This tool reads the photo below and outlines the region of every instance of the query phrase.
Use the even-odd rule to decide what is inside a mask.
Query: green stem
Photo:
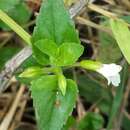
[[[1,10],[0,11],[0,19],[5,23],[14,31],[28,44],[31,45],[31,39],[30,41],[31,37],[20,25],[19,25],[5,13]]]
[[[45,67],[42,69],[44,74],[45,72],[46,74],[49,73],[54,73],[54,68],[52,67]]]
[[[57,76],[63,74],[62,69],[59,67],[55,67],[54,66],[53,71]]]

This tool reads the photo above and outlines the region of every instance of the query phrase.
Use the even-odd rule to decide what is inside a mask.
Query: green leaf
[[[41,51],[39,50],[41,49],[36,48],[38,47],[32,46],[33,51],[33,55],[37,62],[42,65],[48,65],[50,63],[48,55],[47,55]]]
[[[24,70],[30,67],[36,66],[40,66],[40,64],[38,64],[38,61],[37,63],[33,56],[31,56],[23,62],[20,67],[20,69],[21,67],[23,71]],[[42,66],[41,65],[41,67],[42,67]]]
[[[4,47],[0,49],[0,70],[1,70],[7,60],[8,60],[19,51],[19,48],[13,47]]]
[[[116,40],[117,40],[117,42],[124,56],[129,63],[130,63],[130,41],[129,40],[130,36],[130,32],[126,23],[122,20],[112,20],[111,18],[110,22],[112,30]]]
[[[69,16],[69,15],[64,6],[64,4],[62,0],[45,0],[42,4],[42,6],[40,10],[40,12],[37,18],[35,30],[34,30],[32,39],[33,43],[34,43],[39,40],[44,39],[49,39],[53,41],[59,45],[63,43],[64,42],[71,42],[80,43],[79,40],[77,33],[75,29],[74,24]]]
[[[110,108],[112,103],[112,95],[108,88],[106,88],[100,84],[100,83],[93,80],[91,80],[91,79],[84,75],[80,76],[78,76],[77,80],[78,78],[78,82],[79,90],[80,95],[84,97],[87,102],[94,103],[96,102],[98,107],[99,107],[101,111],[107,114],[110,112]]]
[[[4,10],[2,11],[7,11],[11,9],[17,4],[18,4],[20,0],[0,0],[0,9]]]
[[[78,130],[101,130],[101,128],[103,128],[104,121],[101,115],[97,113],[96,113],[91,112],[87,113],[85,117],[80,121],[79,125]]]
[[[4,11],[14,20],[19,24],[22,25],[27,23],[30,18],[31,14],[31,11],[28,7],[24,2],[17,2],[17,4],[13,4],[15,5],[11,8],[10,9],[9,11],[7,10]],[[0,22],[0,27],[5,30],[10,30],[10,29],[6,24],[1,21]],[[8,2],[7,2],[7,4],[12,4]]]
[[[117,113],[119,113],[119,110],[122,104],[122,100],[124,92],[125,86],[126,86],[126,82],[128,78],[128,65],[129,64],[125,63],[123,69],[123,70],[121,74],[121,82],[119,86],[120,87],[117,87],[115,95],[113,102],[111,106],[111,110],[109,114],[110,118],[109,116],[109,120],[107,125],[107,129],[105,130],[111,130],[111,128],[113,124],[113,122],[116,117]]]
[[[82,45],[74,43],[63,43],[59,48],[59,53],[57,57],[58,58],[53,58],[52,56],[51,62],[52,60],[52,64],[59,66],[64,66],[71,65],[77,61],[78,59],[82,54],[84,49]]]
[[[31,90],[32,92],[32,96],[34,104],[36,115],[38,121],[39,129],[42,130],[61,130],[67,119],[71,113],[75,104],[76,99],[77,95],[77,87],[73,80],[67,80],[67,89],[66,94],[64,97],[58,89],[58,85],[57,76],[52,76],[48,75],[50,76],[44,76],[38,79],[33,81],[32,84]]]
[[[30,18],[31,14],[31,11],[28,7],[24,2],[20,2],[20,3],[16,5],[14,9],[10,10],[11,11],[7,13],[9,13],[9,17],[10,16],[18,23],[22,25],[26,23],[27,23]]]
[[[79,40],[78,36],[73,23],[69,16],[69,15],[64,6],[64,4],[62,0],[45,0],[43,3],[36,21],[36,26],[33,33],[32,40],[33,46],[33,50],[35,57],[39,63],[44,65],[49,64],[49,57],[47,57],[47,55],[43,53],[36,47],[34,45],[36,42],[42,39],[49,39],[53,41],[57,44],[60,44],[64,42],[71,42],[80,43]]]
[[[70,116],[67,121],[65,125],[63,126],[62,130],[69,130],[71,128],[75,128],[77,123],[75,118],[72,116]]]
[[[48,55],[49,56],[57,57],[56,56],[58,50],[58,46],[57,48],[56,42],[55,44],[52,40],[44,39],[45,40],[40,40],[33,44],[40,50],[40,51]]]
[[[64,42],[71,42],[80,43],[78,36],[73,23],[69,16],[69,15],[64,6],[64,4],[62,0],[45,0],[43,3],[36,21],[36,26],[34,30],[32,38],[33,50],[35,57],[39,63],[44,65],[49,64],[49,57],[47,57],[47,55],[43,53],[35,46],[33,45],[38,41],[44,39],[49,39],[53,41],[57,44],[59,45],[63,43]]]
[[[126,116],[124,114],[122,124],[123,130],[130,130],[130,119]]]
[[[122,54],[115,39],[113,37],[106,33],[99,31],[99,38],[100,42],[99,49],[99,54],[97,56],[97,60],[102,62],[105,63],[113,63],[118,61],[122,58]],[[109,20],[108,19],[104,19],[106,20],[100,23],[100,24],[109,28],[110,28]]]
[[[48,55],[49,56],[50,56],[51,63],[54,65],[61,66],[71,65],[72,64],[76,62],[79,57],[80,57],[83,52],[83,46],[79,44],[73,43],[64,43],[58,47],[53,41],[46,39],[44,40],[40,40],[35,43],[35,46],[42,52]]]
[[[124,15],[120,17],[122,19],[126,22],[130,24],[130,15],[126,15],[128,16]]]

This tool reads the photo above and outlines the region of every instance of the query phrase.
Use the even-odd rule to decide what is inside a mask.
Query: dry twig
[[[0,125],[0,130],[7,130],[12,120],[15,113],[17,107],[20,101],[21,97],[22,96],[25,89],[26,88],[22,85],[19,90],[13,103],[9,111],[8,112]]]

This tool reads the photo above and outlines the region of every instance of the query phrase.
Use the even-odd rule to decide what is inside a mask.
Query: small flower
[[[119,65],[117,65],[113,63],[111,64],[102,64],[102,66],[98,69],[96,71],[103,75],[108,81],[108,85],[110,85],[111,82],[114,86],[119,86],[120,82],[120,76],[119,72],[121,71],[122,67]]]
[[[123,68],[119,65],[113,64],[115,63],[109,64],[102,64],[101,62],[89,60],[84,60],[80,62],[76,65],[82,67],[86,69],[95,71],[103,75],[108,81],[108,85],[110,85],[111,82],[114,86],[119,86],[120,82],[120,75],[119,73],[122,69]]]

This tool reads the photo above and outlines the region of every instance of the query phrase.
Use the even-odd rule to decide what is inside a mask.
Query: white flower
[[[98,69],[96,71],[103,75],[108,81],[108,85],[110,85],[111,82],[114,86],[119,86],[120,82],[120,76],[119,72],[121,71],[122,67],[119,65],[117,65],[113,63],[111,64],[104,64]]]

